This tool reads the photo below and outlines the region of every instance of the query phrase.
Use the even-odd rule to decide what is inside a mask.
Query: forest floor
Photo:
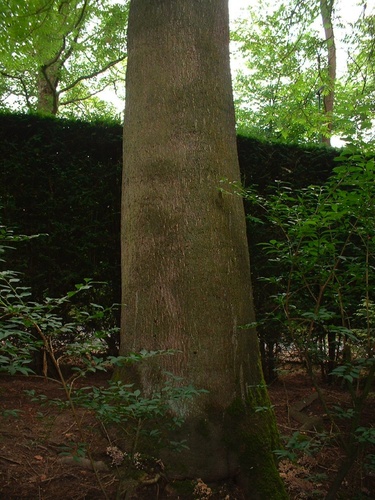
[[[178,493],[173,483],[169,483],[151,466],[145,467],[142,486],[129,495],[118,494],[119,482],[116,466],[111,465],[111,458],[107,453],[108,441],[91,412],[78,410],[78,416],[97,471],[93,472],[91,462],[81,454],[81,438],[71,411],[34,401],[25,391],[35,390],[36,394],[44,394],[49,401],[62,398],[61,386],[56,382],[42,377],[0,376],[0,499],[60,500],[140,498],[153,500],[159,498],[245,500],[239,488],[232,484],[224,484],[220,486],[206,485],[203,478],[199,478],[190,488],[196,492],[190,495]],[[333,431],[322,407],[315,395],[312,385],[303,372],[294,370],[285,374],[268,387],[276,415],[281,436],[291,436],[302,427],[312,449],[318,443],[324,430],[326,437]],[[323,499],[343,459],[343,453],[333,440],[311,455],[303,455],[294,462],[283,460],[280,465],[280,473],[285,483],[291,499]],[[364,457],[360,456],[343,482],[338,499],[375,499],[375,474],[368,471],[364,465]],[[340,404],[344,406],[350,404],[347,392],[340,388],[326,385],[322,389],[329,406]],[[362,424],[372,425],[374,421],[375,398],[372,393]],[[81,382],[85,385],[105,385],[107,374],[94,374]]]

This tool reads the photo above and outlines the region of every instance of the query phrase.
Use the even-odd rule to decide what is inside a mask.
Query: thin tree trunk
[[[206,480],[216,480],[236,476],[240,466],[249,498],[285,498],[272,453],[278,442],[274,418],[263,380],[256,331],[240,327],[254,320],[243,201],[238,196],[221,194],[220,179],[240,180],[237,155],[234,113],[229,62],[229,21],[227,0],[131,0],[129,16],[124,151],[122,218],[122,321],[120,353],[124,355],[134,350],[176,349],[175,356],[164,356],[136,366],[138,383],[147,394],[163,383],[163,371],[172,372],[197,388],[208,389],[208,394],[195,399],[190,403],[176,403],[170,407],[172,412],[186,419],[178,438],[186,439],[189,449],[175,456],[168,453],[164,455],[171,477],[201,477]],[[255,413],[255,406],[265,407],[263,412]],[[117,376],[129,376],[123,372]]]
[[[331,144],[332,127],[334,107],[334,97],[335,93],[334,90],[336,78],[336,50],[334,32],[332,20],[332,16],[334,0],[320,0],[320,10],[324,29],[327,48],[328,76],[328,92],[323,95],[324,110],[327,118],[327,136],[323,136],[323,140],[327,145]]]

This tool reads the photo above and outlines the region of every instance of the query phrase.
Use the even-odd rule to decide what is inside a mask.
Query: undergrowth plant
[[[261,279],[272,293],[263,299],[269,307],[258,320],[264,329],[277,329],[281,334],[277,340],[284,353],[296,349],[307,370],[331,423],[332,432],[326,439],[335,439],[345,452],[345,457],[326,498],[333,499],[346,475],[361,452],[375,443],[374,429],[361,425],[361,418],[373,384],[375,371],[375,328],[374,313],[375,287],[375,156],[348,146],[337,159],[337,164],[327,182],[321,185],[311,185],[301,189],[294,189],[288,184],[276,182],[267,197],[259,194],[256,189],[246,190],[234,183],[228,191],[240,194],[252,207],[251,225],[262,225],[272,237],[260,244],[266,257],[265,274]],[[349,390],[351,400],[350,408],[328,407],[321,386],[321,379],[326,382],[339,382]],[[302,452],[309,445],[295,435],[287,446],[286,453]],[[317,367],[323,377],[318,376]]]
[[[105,325],[106,309],[95,303],[81,310],[73,303],[73,299],[93,287],[95,283],[88,279],[61,298],[45,298],[43,302],[34,302],[30,288],[22,285],[22,277],[14,271],[0,270],[0,373],[29,375],[34,373],[33,364],[36,352],[42,355],[42,373],[46,377],[51,371],[64,388],[64,397],[50,400],[45,395],[39,395],[33,390],[27,392],[33,401],[71,410],[79,432],[80,443],[73,443],[63,454],[71,453],[78,460],[87,456],[95,473],[104,498],[108,498],[85,439],[85,430],[77,413],[78,408],[89,410],[96,417],[108,439],[108,453],[112,458],[114,465],[119,466],[122,462],[119,457],[130,457],[125,465],[138,461],[145,442],[156,449],[167,446],[177,449],[185,447],[184,442],[169,442],[165,430],[176,428],[182,424],[182,419],[172,416],[170,409],[172,402],[188,400],[206,391],[196,389],[171,373],[167,374],[167,381],[161,388],[146,396],[132,384],[111,381],[100,387],[93,386],[77,387],[77,381],[96,371],[106,371],[113,368],[142,362],[154,356],[173,355],[175,351],[144,351],[123,356],[110,356],[106,354],[105,336],[113,333],[113,329],[99,328],[98,324]],[[0,226],[0,257],[17,240],[29,238],[15,236],[10,230]],[[128,442],[127,450],[120,450],[110,436],[113,429]],[[70,373],[66,376],[63,367],[68,361]],[[19,416],[8,411],[4,416]],[[2,268],[7,266],[5,260],[1,259]],[[93,331],[90,327],[93,323],[98,327]]]

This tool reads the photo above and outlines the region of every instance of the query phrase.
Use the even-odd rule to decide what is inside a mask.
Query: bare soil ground
[[[244,496],[235,485],[205,485],[204,480],[196,484],[195,494],[188,496],[177,491],[173,484],[158,479],[157,471],[150,465],[144,472],[143,487],[126,496],[118,494],[119,482],[116,467],[111,464],[111,459],[107,454],[108,442],[95,419],[89,412],[79,411],[79,418],[85,433],[85,441],[90,449],[97,471],[93,472],[91,462],[86,459],[73,459],[74,455],[79,457],[81,437],[70,411],[32,401],[24,390],[35,390],[37,394],[45,394],[48,400],[64,397],[61,387],[57,382],[40,377],[0,376],[0,499],[60,500],[138,498],[150,499],[165,498],[175,498],[243,500]],[[300,413],[313,422],[316,416],[322,425],[320,431],[333,432],[318,399],[314,399],[312,385],[303,373],[292,372],[270,385],[270,394],[275,410],[281,435],[290,436],[304,425],[298,418],[294,410],[303,406]],[[295,464],[284,460],[280,465],[280,471],[292,500],[323,498],[343,458],[343,452],[333,442],[312,456],[301,457]],[[375,478],[364,466],[364,457],[360,456],[345,480],[337,498],[348,500],[375,498]],[[342,388],[325,386],[323,390],[329,405],[349,403],[348,395]],[[100,385],[105,383],[107,375],[94,375],[81,383],[85,385]],[[364,424],[374,424],[374,404],[369,404],[364,416]],[[306,436],[314,440],[317,433],[314,427],[306,430]]]

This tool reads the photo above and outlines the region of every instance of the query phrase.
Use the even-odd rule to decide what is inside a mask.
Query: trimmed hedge
[[[38,299],[44,294],[55,296],[63,294],[87,277],[108,282],[113,292],[113,301],[117,301],[120,293],[120,252],[119,248],[122,138],[121,126],[103,123],[88,123],[25,115],[1,115],[0,120],[0,155],[1,159],[0,186],[1,223],[22,234],[48,234],[23,244],[14,252],[7,254],[8,266],[24,272],[27,284],[31,286]]]
[[[245,186],[257,185],[260,192],[264,193],[274,184],[275,180],[286,182],[297,188],[303,187],[312,184],[320,184],[325,181],[332,171],[334,158],[339,154],[338,150],[321,145],[298,145],[259,141],[257,138],[238,136],[237,141],[240,168]]]
[[[86,277],[108,282],[107,296],[103,299],[106,304],[120,301],[120,221],[122,126],[111,123],[90,123],[29,115],[3,114],[0,118],[0,155],[1,159],[0,180],[0,222],[22,234],[47,234],[23,244],[16,251],[8,254],[7,267],[23,272],[37,299],[46,294],[50,296],[62,295]],[[238,148],[241,171],[246,185],[257,184],[263,193],[276,179],[289,182],[298,187],[312,183],[322,182],[330,174],[333,159],[337,152],[323,147],[307,147],[261,142],[254,138],[238,137]],[[256,242],[249,227],[253,272],[256,278],[264,267],[264,259],[257,251]],[[261,299],[256,292],[255,297],[258,304]]]

